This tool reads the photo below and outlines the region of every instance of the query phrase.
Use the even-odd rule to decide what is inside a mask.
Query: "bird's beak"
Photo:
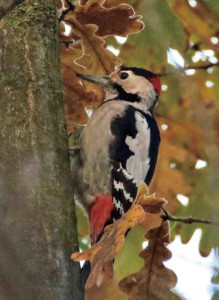
[[[98,85],[101,86],[101,87],[106,89],[113,86],[113,83],[109,76],[100,76],[89,74],[76,73],[76,75],[82,79],[83,79],[90,82]]]

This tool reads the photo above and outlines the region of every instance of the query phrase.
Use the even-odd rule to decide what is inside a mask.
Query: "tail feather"
[[[111,223],[111,213],[113,209],[113,206],[112,197],[107,195],[100,195],[98,196],[97,196],[94,202],[90,205],[89,210],[90,233],[91,237],[91,243],[94,244],[99,240],[103,232],[104,228],[107,224]]]
[[[100,195],[98,196],[97,196],[94,202],[88,207],[89,215],[90,228],[91,244],[93,245],[99,241],[103,233],[105,226],[111,223],[112,223],[111,218],[111,213],[113,209],[113,206],[112,197],[108,195]],[[86,283],[91,271],[91,265],[89,261],[85,261],[85,262],[81,270],[82,285],[85,286]]]

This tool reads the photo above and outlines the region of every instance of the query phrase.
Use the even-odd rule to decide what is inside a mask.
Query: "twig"
[[[168,220],[169,221],[180,222],[188,224],[197,223],[208,224],[212,225],[219,226],[219,222],[217,221],[210,220],[204,219],[195,218],[191,217],[176,217],[171,215],[168,211],[163,208],[160,209],[164,212],[164,215],[161,215],[161,217],[164,221]]]
[[[211,67],[219,66],[219,62],[215,63],[210,63],[206,65],[194,66],[188,66],[184,67],[184,70],[195,69],[207,69]]]
[[[65,44],[66,47],[69,47],[70,44],[73,44],[73,40],[68,40],[64,41],[59,41],[59,43],[61,43]]]
[[[156,73],[156,75],[160,77],[176,74],[180,72],[182,72],[183,74],[184,71],[192,69],[197,70],[205,70],[212,67],[216,67],[219,66],[219,62],[215,63],[211,63],[203,65],[195,66],[186,66],[182,68],[179,68],[176,70],[164,73]]]

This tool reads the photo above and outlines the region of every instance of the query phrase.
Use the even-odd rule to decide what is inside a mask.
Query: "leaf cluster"
[[[218,202],[219,188],[218,184],[219,176],[218,150],[219,124],[219,107],[218,103],[219,83],[218,69],[219,51],[218,35],[219,29],[219,5],[217,0],[199,0],[193,8],[187,0],[149,0],[145,1],[135,0],[108,0],[102,1],[92,0],[76,1],[73,6],[69,5],[70,1],[58,0],[57,4],[61,15],[60,30],[61,56],[63,79],[65,90],[65,112],[68,131],[71,136],[77,124],[85,124],[88,119],[87,111],[91,112],[97,108],[103,100],[103,94],[102,90],[90,83],[83,83],[76,77],[75,72],[100,74],[108,74],[121,64],[146,68],[160,75],[163,87],[156,115],[161,133],[161,144],[158,162],[150,190],[168,198],[167,210],[171,213],[216,221],[219,217],[219,207]],[[213,248],[218,248],[219,242],[218,229],[205,225],[199,225],[203,232],[200,244],[200,250],[203,255],[208,255]],[[188,242],[198,225],[182,225],[178,223],[172,229],[172,237],[180,233],[183,243]],[[183,60],[183,65],[179,67],[179,59],[173,58],[172,66],[167,59],[167,50],[171,48],[177,50]],[[149,218],[145,218],[141,225],[145,231],[159,224],[155,214]],[[180,195],[186,196],[189,204],[185,206],[178,201]],[[126,257],[132,270],[136,264],[128,259],[132,254],[128,249]],[[84,217],[81,217],[78,222],[84,237]],[[197,164],[200,160],[206,162],[206,168],[197,169]],[[127,37],[126,42],[118,42],[117,36]],[[119,54],[119,59],[110,49],[116,49]],[[139,235],[141,230],[136,229]],[[66,14],[62,13],[67,10]]]
[[[124,242],[125,236],[129,229],[144,221],[145,217],[151,214],[160,214],[162,208],[167,202],[164,198],[159,198],[154,194],[150,194],[146,185],[143,183],[139,185],[138,193],[134,202],[130,209],[125,213],[123,217],[118,220],[114,223],[106,227],[104,234],[99,242],[84,252],[71,254],[74,261],[87,260],[91,261],[91,273],[87,281],[86,286],[89,296],[89,291],[93,286],[100,287],[106,279],[112,279],[113,275],[113,263],[116,256],[119,252]],[[145,236],[149,242],[148,246],[140,253],[140,257],[144,259],[144,266],[139,272],[132,274],[120,281],[119,286],[120,290],[129,295],[129,300],[164,299],[180,299],[170,290],[175,286],[177,281],[175,273],[164,266],[163,262],[167,260],[171,257],[171,252],[165,247],[169,242],[169,228],[168,221],[162,222],[160,220],[161,225],[157,228],[149,230]]]
[[[107,49],[104,38],[105,36],[119,35],[123,36],[140,31],[144,26],[139,16],[136,16],[132,7],[128,4],[110,5],[109,0],[105,8],[105,1],[91,0],[83,4],[79,3],[76,4],[73,11],[69,11],[64,17],[60,24],[61,54],[62,70],[65,89],[65,109],[69,134],[72,132],[76,124],[84,124],[87,120],[87,115],[85,111],[85,107],[94,109],[99,106],[103,98],[103,93],[101,89],[90,83],[81,83],[80,79],[76,77],[75,73],[80,72],[103,75],[111,73],[122,62],[112,52]],[[67,1],[58,1],[58,6],[62,15],[69,5]]]

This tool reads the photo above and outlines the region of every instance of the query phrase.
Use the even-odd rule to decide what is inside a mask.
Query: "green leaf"
[[[185,51],[188,42],[187,37],[182,24],[179,20],[173,13],[166,2],[162,0],[150,0],[146,1],[141,1],[136,13],[143,14],[143,20],[145,24],[145,29],[138,34],[129,36],[127,43],[122,46],[120,57],[123,61],[124,64],[135,66],[136,65],[147,68],[153,71],[160,72],[166,68],[167,64],[167,49],[171,47],[181,52]]]

